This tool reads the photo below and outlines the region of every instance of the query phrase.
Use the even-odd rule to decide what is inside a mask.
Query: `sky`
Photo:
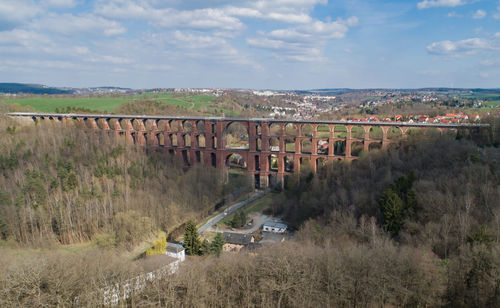
[[[0,82],[34,83],[64,87],[114,86],[136,88],[173,88],[178,87],[207,88],[296,89],[341,88],[409,88],[432,87],[500,88],[500,0],[401,0],[397,1],[365,0],[95,0],[0,0]]]

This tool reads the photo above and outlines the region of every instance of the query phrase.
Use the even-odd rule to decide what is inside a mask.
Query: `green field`
[[[490,101],[483,103],[487,106],[500,107],[500,100],[496,100],[498,101]]]
[[[479,99],[483,100],[492,99],[499,99],[500,97],[500,93],[475,93],[473,94],[464,94],[458,95],[458,97],[466,99]]]
[[[12,98],[0,100],[0,102],[11,103],[15,103],[24,106],[31,106],[35,111],[44,112],[56,112],[56,110],[66,110],[67,107],[77,108],[107,112],[112,112],[123,104],[137,100],[145,99],[152,100],[193,110],[198,110],[202,107],[210,107],[215,102],[215,97],[207,95],[187,95],[177,96],[171,93],[144,93],[146,94],[134,95],[112,96],[67,97],[53,96],[38,96],[32,97]]]

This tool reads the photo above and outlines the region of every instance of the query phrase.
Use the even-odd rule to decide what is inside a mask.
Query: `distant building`
[[[243,248],[249,246],[251,242],[252,243],[254,242],[254,238],[252,234],[245,234],[229,232],[224,232],[223,234],[223,238],[225,242],[224,246],[223,247],[223,251],[234,251],[238,252],[239,251]]]
[[[269,221],[271,222],[265,222],[263,225],[263,231],[268,232],[280,233],[284,233],[286,231],[287,227],[287,225],[282,223],[277,222],[273,222]]]
[[[179,244],[169,242],[168,244],[167,242],[166,255],[177,259],[181,261],[181,262],[185,260],[185,250],[183,246]]]

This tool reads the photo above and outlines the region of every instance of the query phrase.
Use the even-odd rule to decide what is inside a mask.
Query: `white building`
[[[270,222],[265,222],[263,225],[263,231],[268,232],[280,233],[284,233],[286,231],[287,227],[287,225],[282,223],[269,221]]]
[[[185,250],[183,246],[179,244],[169,242],[168,244],[167,242],[166,255],[175,258],[180,261],[183,262],[185,259]]]

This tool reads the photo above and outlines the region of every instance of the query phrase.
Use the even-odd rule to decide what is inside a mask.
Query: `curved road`
[[[255,200],[265,195],[268,191],[269,190],[263,190],[265,191],[260,191],[255,193],[249,198],[233,205],[224,210],[224,212],[220,213],[214,217],[212,218],[205,224],[198,229],[198,233],[201,234],[205,232],[212,226],[217,223],[225,217],[225,216],[230,214],[242,207]]]

